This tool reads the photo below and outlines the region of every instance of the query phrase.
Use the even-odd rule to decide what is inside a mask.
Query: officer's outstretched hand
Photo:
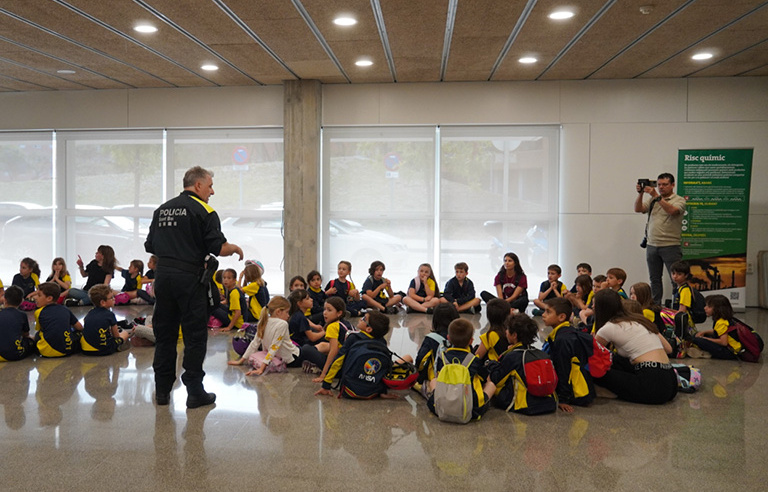
[[[244,255],[241,248],[235,244],[225,242],[222,246],[219,256],[230,256],[234,254],[238,254],[239,260],[242,260]]]

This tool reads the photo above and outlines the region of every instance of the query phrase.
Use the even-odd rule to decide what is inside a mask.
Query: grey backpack
[[[472,383],[469,367],[475,357],[473,353],[468,353],[462,362],[454,361],[450,363],[447,361],[444,352],[440,354],[444,364],[437,377],[437,383],[434,393],[434,407],[438,418],[442,421],[466,424],[471,420],[473,406]]]

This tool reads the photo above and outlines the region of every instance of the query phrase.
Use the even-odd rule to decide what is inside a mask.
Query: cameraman
[[[646,256],[653,299],[657,305],[661,305],[663,294],[662,273],[665,265],[671,278],[670,267],[674,262],[682,260],[681,236],[683,219],[686,206],[685,199],[673,193],[674,185],[674,176],[669,173],[661,173],[657,179],[658,192],[653,186],[642,186],[649,183],[638,182],[636,189],[638,194],[634,204],[634,211],[638,213],[649,214],[647,229],[647,241]]]

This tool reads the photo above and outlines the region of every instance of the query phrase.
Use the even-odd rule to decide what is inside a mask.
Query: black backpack
[[[698,290],[694,288],[689,285],[691,292],[692,303],[691,310],[691,318],[695,324],[704,323],[708,319],[704,309],[706,302],[704,296]]]
[[[387,386],[383,380],[390,372],[392,368],[392,355],[383,339],[369,339],[367,340],[359,340],[349,347],[342,367],[340,380],[340,397],[356,399],[372,399],[387,391]]]

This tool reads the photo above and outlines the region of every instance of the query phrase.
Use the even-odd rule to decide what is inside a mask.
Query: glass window
[[[184,172],[194,166],[200,166],[214,173],[214,194],[208,202],[218,213],[222,221],[222,230],[229,241],[238,245],[244,250],[245,258],[261,261],[265,268],[264,277],[270,288],[270,294],[282,294],[284,289],[283,272],[283,232],[282,227],[284,154],[282,128],[268,129],[176,130],[168,130],[168,164],[173,176],[168,189],[169,196],[173,196],[181,191]],[[243,263],[232,257],[221,257],[220,268],[233,268],[239,272],[243,270]]]
[[[0,252],[0,278],[6,286],[11,284],[13,276],[18,273],[20,258],[31,257],[37,261],[47,276],[47,267],[52,257],[54,237],[53,208],[54,191],[53,168],[53,134],[49,132],[31,132],[27,133],[0,133]]]
[[[65,197],[61,200],[63,213],[61,223],[63,232],[65,257],[73,278],[73,285],[80,286],[86,281],[79,276],[75,263],[79,254],[85,264],[90,263],[99,245],[108,245],[113,248],[119,265],[126,268],[132,259],[140,259],[146,264],[149,256],[144,249],[144,242],[153,211],[163,200],[163,134],[161,130],[59,132],[59,154],[65,175]],[[115,280],[112,287],[120,289],[121,285],[119,280]]]
[[[358,286],[363,286],[371,261],[382,260],[386,266],[385,276],[391,280],[395,291],[406,289],[419,264],[431,258],[434,246],[433,223],[435,196],[435,128],[409,127],[405,128],[332,128],[324,130],[323,143],[323,197],[322,266],[325,283],[336,276],[336,266],[341,259],[349,261],[353,264],[352,278]]]
[[[555,259],[558,179],[557,175],[559,130],[555,127],[456,127],[325,128],[323,138],[323,213],[322,262],[325,275],[334,278],[338,260],[346,259],[353,263],[352,279],[360,283],[365,280],[370,262],[379,259],[387,265],[385,276],[391,279],[395,290],[406,290],[420,263],[431,263],[442,289],[454,273],[454,264],[466,261],[477,291],[492,290],[493,279],[502,264],[504,254],[509,251],[517,253],[529,278],[531,295],[546,276],[546,266]]]
[[[505,252],[516,252],[528,279],[530,297],[536,296],[539,284],[546,278],[546,267],[557,259],[556,236],[550,233],[556,231],[558,184],[557,172],[558,158],[558,129],[553,127],[445,127],[441,129],[440,188],[440,251],[441,259],[440,278],[443,283],[454,275],[453,267],[459,260],[467,263],[476,289],[493,291],[493,278],[501,267]]]

